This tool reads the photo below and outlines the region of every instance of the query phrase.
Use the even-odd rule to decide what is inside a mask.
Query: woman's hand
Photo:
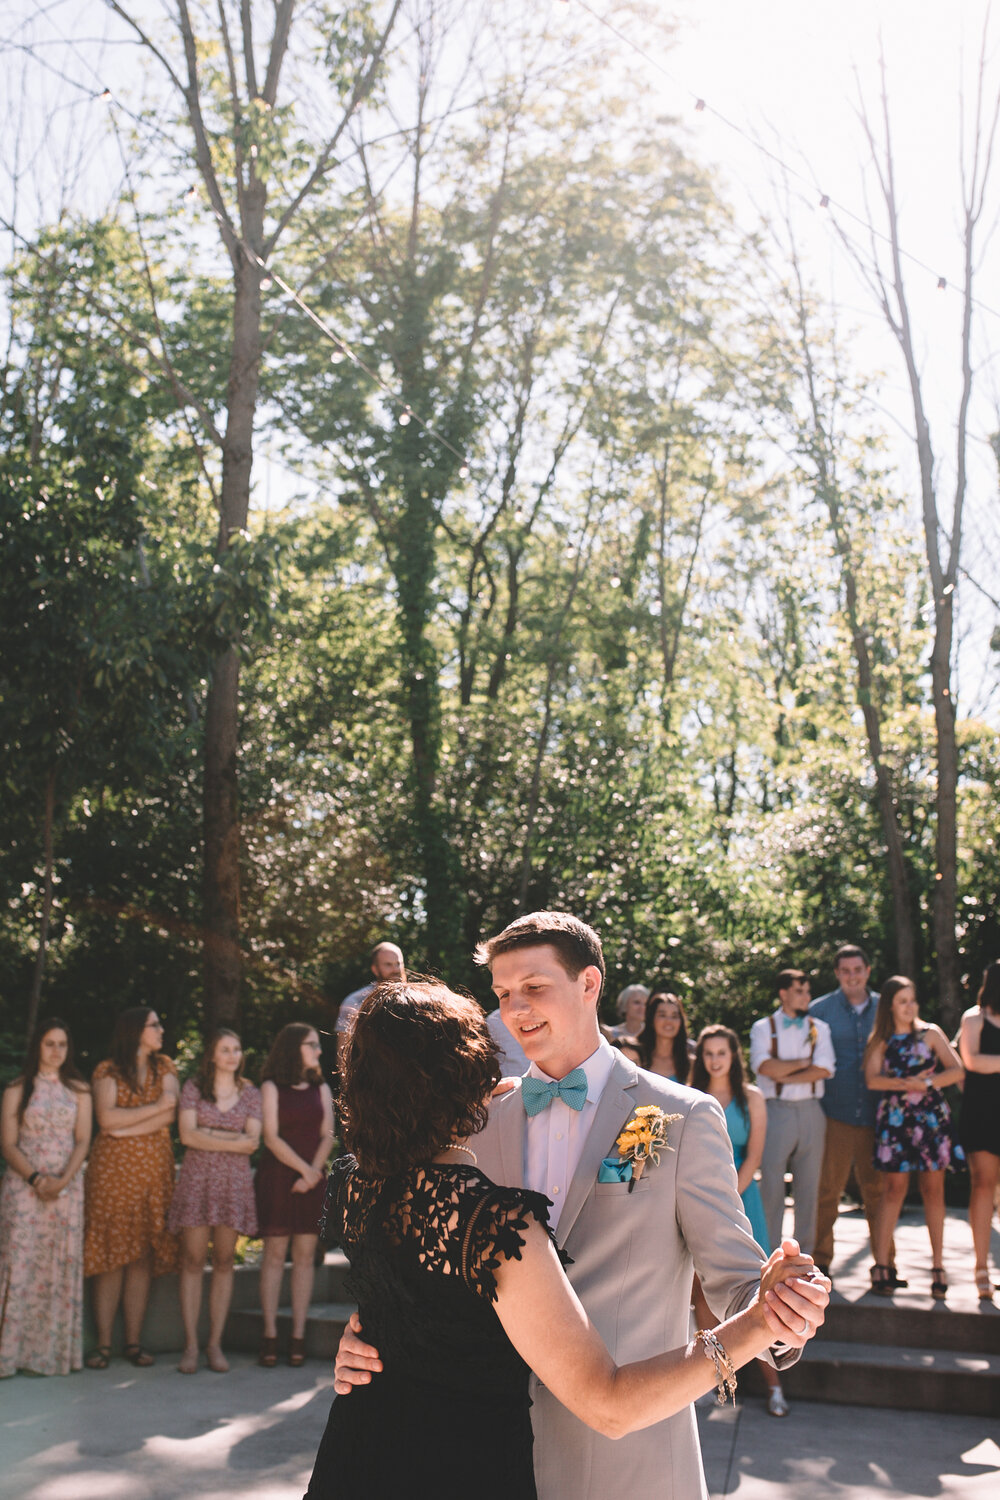
[[[303,1168],[299,1177],[290,1190],[294,1193],[307,1193],[317,1186],[322,1179],[323,1174],[319,1169],[311,1165],[307,1165]]]

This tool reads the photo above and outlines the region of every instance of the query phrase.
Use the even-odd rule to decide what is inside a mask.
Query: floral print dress
[[[174,1186],[175,1168],[169,1128],[165,1126],[150,1134],[116,1139],[101,1130],[94,1141],[87,1170],[84,1269],[86,1277],[115,1270],[141,1259],[147,1250],[152,1250],[154,1277],[177,1270],[178,1241],[169,1231],[167,1221]],[[133,1090],[109,1059],[99,1064],[93,1075],[94,1084],[107,1075],[117,1083],[116,1107],[129,1108],[152,1103],[161,1097],[164,1077],[177,1074],[172,1060],[159,1056],[156,1073],[150,1065],[144,1087]]]
[[[82,1368],[82,1352],[84,1183],[82,1170],[57,1198],[43,1202],[18,1172],[8,1168],[0,1188],[0,1376],[12,1376],[19,1368],[44,1375],[66,1374]],[[73,1151],[80,1094],[58,1080],[36,1076],[16,1143],[35,1169],[46,1175],[61,1176]]]
[[[939,1090],[933,1086],[925,1092],[908,1094],[902,1086],[900,1092],[883,1093],[877,1108],[875,1132],[874,1166],[881,1171],[898,1172],[943,1170],[964,1157],[961,1147],[953,1142],[950,1108]],[[925,1030],[893,1034],[886,1045],[882,1075],[906,1080],[936,1065],[935,1055],[927,1040]]]

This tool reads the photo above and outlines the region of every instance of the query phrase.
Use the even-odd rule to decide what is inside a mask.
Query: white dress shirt
[[[557,1227],[566,1193],[577,1167],[596,1109],[613,1068],[615,1052],[603,1037],[598,1047],[581,1065],[587,1079],[587,1098],[582,1110],[576,1111],[557,1096],[547,1108],[525,1121],[524,1150],[524,1180],[526,1188],[543,1193],[551,1200],[550,1223],[553,1230]],[[532,1062],[528,1068],[528,1075],[547,1082],[552,1079]]]
[[[824,1069],[833,1077],[836,1063],[830,1028],[822,1019],[806,1013],[803,1026],[783,1025],[783,1013],[780,1009],[774,1013],[777,1033],[778,1060],[802,1059],[803,1064],[808,1064],[810,1052],[810,1022],[816,1026],[816,1043],[812,1061],[814,1066]],[[779,1098],[775,1080],[760,1073],[760,1065],[772,1057],[772,1041],[770,1017],[764,1017],[753,1024],[750,1033],[750,1065],[756,1075],[756,1082],[766,1100]],[[815,1080],[815,1089],[811,1083],[783,1083],[780,1098],[784,1102],[798,1102],[823,1096],[825,1080]]]

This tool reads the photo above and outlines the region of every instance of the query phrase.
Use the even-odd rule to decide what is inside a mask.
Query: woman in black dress
[[[616,1437],[666,1418],[718,1384],[710,1349],[700,1340],[651,1360],[617,1369],[565,1277],[547,1227],[548,1198],[532,1191],[497,1186],[478,1171],[474,1150],[465,1142],[485,1124],[488,1097],[500,1078],[495,1046],[479,1006],[439,985],[387,983],[374,988],[359,1011],[346,1063],[341,1110],[346,1142],[354,1153],[334,1163],[326,1195],[324,1238],[343,1247],[351,1263],[351,1291],[357,1299],[363,1327],[380,1351],[383,1373],[334,1403],[308,1490],[308,1500],[364,1496],[366,1500],[432,1495],[438,1500],[534,1500],[535,1493],[528,1391],[529,1366],[567,1407],[595,1429]],[[715,1330],[734,1366],[740,1366],[767,1348],[782,1328],[763,1299]],[[801,1274],[812,1264],[807,1258],[784,1259],[779,1252],[765,1267],[765,1285]]]
[[[1000,961],[995,961],[985,970],[976,1006],[965,1013],[961,1022],[960,1051],[966,1072],[958,1135],[968,1158],[972,1182],[970,1195],[969,1216],[975,1251],[975,1282],[980,1301],[992,1301],[994,1289],[989,1263],[989,1245],[996,1190],[1000,1176]]]

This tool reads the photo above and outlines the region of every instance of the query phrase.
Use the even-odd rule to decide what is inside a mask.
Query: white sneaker
[[[786,1417],[789,1412],[789,1406],[781,1387],[777,1385],[771,1389],[768,1399],[767,1408],[770,1415],[776,1417]]]

